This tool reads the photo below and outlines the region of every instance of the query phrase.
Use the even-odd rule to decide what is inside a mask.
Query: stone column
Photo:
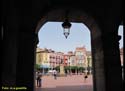
[[[2,69],[1,74],[2,72],[1,78],[2,78],[1,80],[2,86],[6,86],[8,87],[7,91],[8,89],[9,91],[10,87],[15,87],[16,83],[16,65],[18,57],[18,38],[19,22],[19,17],[16,11],[16,10],[17,9],[12,7],[14,6],[12,2],[8,2],[4,1],[1,3],[3,4],[2,11],[2,16],[1,20],[2,26],[2,53],[1,68]]]
[[[120,58],[119,44],[119,40],[120,38],[117,33],[111,32],[113,33],[109,33],[105,34],[103,32],[103,38],[102,36],[103,40],[104,57],[104,61],[105,77],[106,87],[106,91],[121,91],[123,90],[122,87],[123,89],[122,84],[122,72]]]
[[[2,49],[2,57],[3,57],[1,61],[1,67],[2,65],[1,69],[2,68],[1,74],[2,74],[1,76],[2,80],[1,78],[2,87],[4,86],[8,87],[8,88],[13,86],[14,87],[16,83],[16,65],[17,61],[18,49],[18,32],[14,30],[16,29],[12,27],[11,28],[6,26],[4,27],[3,28],[3,33],[2,44],[3,42],[2,46],[3,44]]]
[[[104,58],[103,60],[104,56],[103,51],[102,41],[101,37],[102,35],[100,31],[96,25],[93,25],[91,33],[91,37],[92,49],[92,67],[93,81],[93,91],[106,91],[105,88],[105,80],[104,65]]]
[[[23,32],[25,31],[21,32],[20,32],[19,36],[19,40],[18,55],[17,69],[16,72],[17,77],[16,80],[16,85],[19,87],[24,87],[29,91],[33,91],[34,89],[34,71],[35,57],[36,45],[38,41],[37,38],[37,34],[36,36],[35,32],[29,32],[31,31]]]

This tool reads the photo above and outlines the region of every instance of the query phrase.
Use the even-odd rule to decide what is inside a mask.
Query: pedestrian
[[[84,81],[86,82],[86,80],[88,77],[87,73],[84,77]]]
[[[58,71],[54,70],[53,74],[54,76],[55,81],[57,78],[57,72]]]
[[[42,79],[41,80],[42,75],[39,71],[37,74],[37,87],[41,87]]]

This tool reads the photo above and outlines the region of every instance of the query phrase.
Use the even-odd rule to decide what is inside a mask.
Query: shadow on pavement
[[[51,88],[36,88],[36,91],[94,91],[91,89],[93,89],[91,85],[82,85],[80,86],[58,86]]]

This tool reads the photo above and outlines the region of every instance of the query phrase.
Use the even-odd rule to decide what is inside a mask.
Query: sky
[[[119,26],[118,32],[118,36],[119,34],[121,36],[121,40],[119,41],[120,45],[119,45],[121,49],[123,46],[123,33],[124,35],[123,30],[123,26]]]
[[[42,26],[38,34],[39,38],[39,42],[37,46],[41,48],[46,48],[51,49],[57,52],[62,52],[67,53],[68,51],[72,51],[74,52],[76,47],[80,47],[85,46],[85,47],[87,51],[91,51],[91,41],[90,32],[88,28],[82,23],[71,23],[72,25],[70,31],[70,33],[67,39],[65,37],[63,34],[62,22],[48,22]],[[119,27],[119,34],[123,36],[123,32],[123,27]],[[120,47],[124,46],[123,45],[123,37],[122,38],[120,41]]]

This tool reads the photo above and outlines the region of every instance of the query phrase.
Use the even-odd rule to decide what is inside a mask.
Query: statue
[[[61,60],[60,65],[60,76],[65,76],[65,72],[63,62],[63,60]]]

